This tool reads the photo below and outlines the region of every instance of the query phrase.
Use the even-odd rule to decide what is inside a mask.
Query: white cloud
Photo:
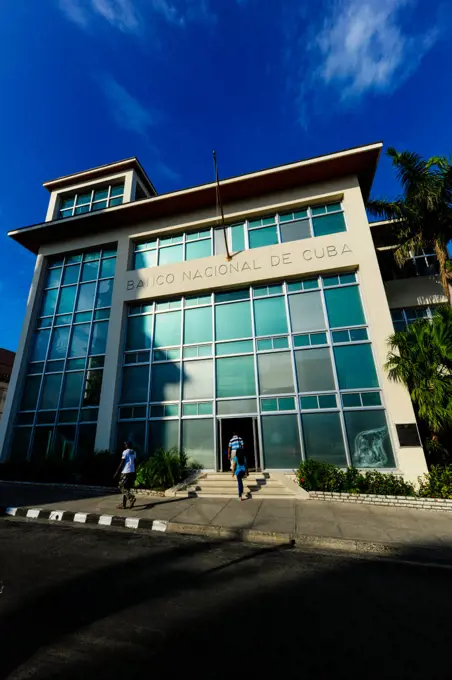
[[[70,20],[84,29],[88,25],[89,19],[89,14],[84,4],[79,0],[59,0],[59,6],[62,11],[67,17]]]
[[[142,105],[140,101],[132,95],[111,76],[109,75],[102,79],[101,85],[110,106],[110,110],[117,124],[124,129],[134,132],[141,135],[147,135],[149,128],[155,125],[160,118],[158,112]]]
[[[118,126],[125,130],[136,134],[143,138],[142,147],[151,160],[152,173],[173,182],[179,180],[179,174],[161,160],[161,155],[159,150],[152,139],[152,130],[163,120],[160,112],[142,104],[139,99],[131,94],[110,75],[102,77],[101,85],[107,100],[110,113]]]
[[[323,26],[315,41],[311,44],[311,48],[320,60],[317,76],[327,85],[332,85],[341,88],[343,98],[356,97],[368,91],[380,92],[393,90],[403,82],[417,67],[424,56],[436,41],[439,34],[435,27],[416,35],[409,27],[413,9],[418,0],[340,0],[329,7]]]
[[[140,24],[138,11],[133,0],[91,0],[93,10],[106,20],[112,25],[125,32],[137,32]]]
[[[159,16],[169,23],[178,26],[183,27],[192,22],[212,24],[216,22],[216,16],[212,9],[212,0],[58,0],[60,9],[64,12],[67,18],[82,28],[87,29],[95,18],[101,18],[120,31],[130,33],[140,33],[152,19]],[[244,0],[236,0],[240,3]]]

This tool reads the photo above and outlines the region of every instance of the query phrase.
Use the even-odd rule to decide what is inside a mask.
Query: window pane
[[[272,394],[289,393],[294,391],[291,355],[288,351],[275,354],[259,354],[258,359],[259,392],[261,395]]]
[[[231,227],[232,243],[232,251],[235,252],[242,251],[245,249],[244,236],[244,224],[240,225],[235,225]]]
[[[123,184],[119,184],[117,185],[111,186],[110,196],[113,197],[118,196],[122,196],[124,192],[124,186]]]
[[[41,376],[34,376],[30,377],[27,377],[24,386],[23,394],[20,409],[23,410],[34,410],[36,407],[41,380]]]
[[[113,284],[113,278],[108,280],[100,281],[99,283],[95,307],[108,307],[111,305]]]
[[[54,409],[57,407],[61,384],[62,378],[62,374],[53,374],[44,376],[44,382],[39,409]]]
[[[121,395],[121,403],[136,403],[147,402],[148,398],[148,384],[149,370],[148,366],[139,366],[135,367],[127,367],[123,369],[123,375]]]
[[[370,387],[378,387],[378,381],[370,344],[359,345],[339,346],[334,348],[334,353],[340,389],[350,389]]]
[[[262,416],[262,430],[264,461],[265,467],[271,469],[288,469],[293,470],[297,468],[301,460],[301,454],[298,425],[296,415],[278,415],[276,416]]]
[[[289,296],[289,306],[291,318],[292,332],[300,332],[318,330],[325,328],[325,322],[321,299],[321,295],[319,291],[306,293],[296,294]]]
[[[158,421],[151,421],[149,424],[149,453],[151,455],[161,448],[168,450],[172,448],[179,448],[179,420],[162,420]]]
[[[313,222],[314,236],[320,236],[346,231],[344,216],[342,212],[339,213],[329,214],[323,217],[314,217]]]
[[[33,442],[31,450],[31,460],[35,462],[45,460],[51,453],[51,449],[53,433],[53,427],[40,427],[35,429]]]
[[[345,467],[347,464],[339,413],[315,413],[315,414],[302,414],[302,427],[304,442],[305,456],[315,460]]]
[[[248,288],[244,289],[238,289],[215,293],[215,302],[217,303],[230,302],[242,300],[248,300],[250,297],[250,293]]]
[[[183,244],[160,248],[159,253],[159,266],[183,261]]]
[[[156,348],[161,347],[181,344],[181,312],[173,312],[169,313],[165,313],[157,314],[155,320],[155,338],[154,340]]]
[[[183,399],[200,399],[213,397],[213,364],[212,360],[203,360],[197,361],[185,362],[183,366]]]
[[[91,197],[92,193],[91,191],[88,192],[83,194],[79,194],[77,197],[76,205],[80,205],[88,203],[91,201]]]
[[[319,407],[322,408],[334,408],[337,406],[336,397],[335,395],[319,395],[318,399],[319,401]]]
[[[45,287],[48,288],[52,287],[59,286],[61,277],[62,270],[63,269],[60,268],[56,269],[51,269],[47,271],[47,274]]]
[[[14,431],[11,446],[11,458],[13,462],[24,461],[27,459],[29,444],[32,431],[32,428],[15,428]]]
[[[199,342],[206,342],[212,340],[212,307],[203,307],[199,308],[194,308],[184,311],[184,344],[189,344]]]
[[[394,457],[386,420],[385,411],[350,411],[344,412],[345,421],[350,453],[354,466],[364,468],[395,467]]]
[[[83,392],[83,406],[98,406],[100,402],[100,397],[103,375],[103,370],[89,370],[86,375],[86,379]]]
[[[48,316],[53,315],[55,308],[58,292],[58,288],[55,288],[48,290],[44,293],[43,297],[42,308],[41,306],[40,316]]]
[[[311,232],[310,227],[309,220],[301,220],[293,222],[280,225],[281,235],[281,242],[287,242],[309,238],[311,237]]]
[[[342,398],[343,406],[346,407],[361,407],[361,401],[360,394],[358,393],[344,393],[343,395],[342,393]]]
[[[276,244],[278,243],[278,238],[276,225],[270,227],[266,227],[261,229],[251,230],[248,231],[249,243],[249,248],[254,248]]]
[[[127,329],[126,350],[145,349],[150,348],[151,344],[152,333],[153,315],[147,315],[145,316],[129,317],[127,325]]]
[[[217,397],[228,397],[253,395],[256,393],[254,368],[254,360],[253,356],[241,356],[218,359],[216,361]]]
[[[94,308],[93,307],[94,298],[96,283],[87,283],[80,285],[79,290],[77,303],[76,307],[76,311],[80,311]]]
[[[151,401],[180,401],[180,386],[181,372],[180,363],[174,361],[173,363],[155,364],[152,366],[151,375],[152,386],[151,391]]]
[[[134,259],[134,269],[147,268],[156,266],[157,262],[157,250],[150,250],[152,251],[139,252],[135,254]]]
[[[330,352],[328,348],[317,349],[301,350],[295,352],[295,358],[299,392],[313,392],[329,390],[334,390],[335,387]]]
[[[253,340],[246,340],[242,341],[219,343],[216,344],[216,354],[219,355],[238,354],[250,352],[253,352]]]
[[[201,464],[204,469],[214,468],[215,464],[214,457],[214,438],[213,419],[198,419],[194,420],[182,420],[182,447],[187,456],[192,460]]]
[[[93,324],[93,328],[92,332],[90,354],[105,354],[108,330],[108,322],[99,322]]]
[[[217,411],[219,415],[243,414],[250,413],[257,413],[257,406],[256,399],[241,399],[237,400],[217,401]]]
[[[82,324],[73,327],[72,337],[70,343],[68,357],[80,356],[86,356],[88,349],[88,344],[90,328],[90,324]]]
[[[57,313],[60,314],[65,314],[69,313],[73,311],[75,298],[77,287],[75,286],[71,286],[66,288],[61,289],[59,303],[58,302]]]
[[[78,408],[80,401],[81,391],[83,380],[83,372],[77,372],[75,373],[70,373],[66,374],[62,397],[61,408]]]
[[[215,309],[215,331],[217,340],[225,340],[250,337],[252,335],[251,324],[251,314],[250,303],[248,301],[216,306]]]
[[[31,354],[30,361],[41,361],[46,358],[47,348],[49,340],[50,334],[50,330],[41,330],[36,332],[35,331],[33,349]]]
[[[288,332],[286,312],[284,297],[276,297],[274,298],[260,299],[254,301],[254,307],[256,334],[257,336],[266,335],[270,335]]]
[[[365,323],[364,314],[357,285],[352,287],[338,288],[325,290],[325,298],[329,322],[332,328],[336,327],[357,325]]]
[[[100,274],[100,278],[114,277],[115,272],[116,258],[103,259],[101,263]]]
[[[62,460],[72,460],[74,456],[74,452],[76,427],[73,425],[58,426],[55,431],[55,437],[53,451],[54,456]]]
[[[362,396],[362,400],[363,406],[377,406],[381,405],[381,396],[379,392],[372,392],[368,393],[362,393],[361,398]]]
[[[64,270],[62,285],[66,285],[75,284],[78,282],[80,269],[80,265],[74,265],[70,266],[66,266]]]
[[[211,255],[211,238],[195,242],[191,242],[186,244],[186,260],[190,260],[207,257]]]
[[[98,275],[99,265],[99,261],[90,261],[84,263],[82,269],[81,281],[89,281],[96,280]]]
[[[49,359],[58,359],[65,358],[66,354],[69,337],[70,328],[68,327],[55,328],[52,335],[52,339],[49,354]]]

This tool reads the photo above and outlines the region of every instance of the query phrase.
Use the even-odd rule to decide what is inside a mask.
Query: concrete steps
[[[235,477],[234,479],[229,471],[224,473],[204,473],[193,483],[188,485],[186,489],[177,492],[176,496],[180,497],[184,496],[206,498],[237,498],[237,483]],[[288,498],[296,496],[295,492],[287,487],[280,481],[271,477],[271,473],[251,473],[248,477],[244,479],[244,492],[248,497],[257,498],[261,497],[269,499]]]

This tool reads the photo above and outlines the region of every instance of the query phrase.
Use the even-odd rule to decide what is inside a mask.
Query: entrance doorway
[[[249,470],[257,470],[259,466],[259,453],[258,444],[257,421],[257,417],[249,417],[229,418],[219,418],[218,425],[218,440],[219,444],[218,467],[219,471],[229,471],[230,467],[227,454],[229,442],[235,432],[244,440],[244,450]]]

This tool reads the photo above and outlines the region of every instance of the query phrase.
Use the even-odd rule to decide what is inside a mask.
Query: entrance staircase
[[[192,484],[190,484],[184,489],[177,491],[175,495],[179,497],[188,497],[213,498],[237,498],[237,482],[235,478],[233,479],[230,472],[220,473],[213,472],[202,473]],[[244,488],[244,495],[253,498],[271,499],[290,498],[294,498],[298,495],[278,479],[272,478],[271,473],[251,472],[248,477],[243,480]]]

